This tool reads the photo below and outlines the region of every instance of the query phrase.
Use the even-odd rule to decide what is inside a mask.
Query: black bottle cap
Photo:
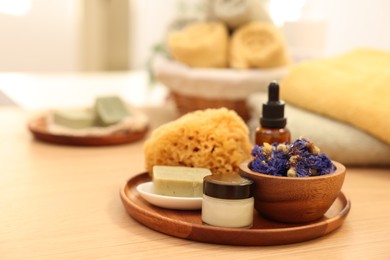
[[[260,119],[260,123],[262,127],[271,128],[283,128],[286,126],[287,120],[284,116],[284,102],[279,100],[279,84],[276,82],[271,82],[268,87],[268,102],[263,104],[262,112],[262,116]]]

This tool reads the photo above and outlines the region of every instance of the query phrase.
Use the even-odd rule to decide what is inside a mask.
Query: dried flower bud
[[[314,154],[318,154],[316,155],[320,154],[320,150],[317,146],[313,145],[311,148],[311,152]]]
[[[289,150],[287,145],[285,144],[280,144],[277,146],[277,150],[280,151],[285,152],[283,153],[288,153],[288,149]]]
[[[267,143],[264,143],[263,152],[268,159],[271,155],[272,151],[274,148],[273,146]]]
[[[297,173],[295,169],[296,168],[289,168],[287,172],[287,176],[290,177],[297,177]]]
[[[290,164],[295,165],[297,163],[299,155],[298,157],[298,155],[294,155],[290,157],[289,160]]]

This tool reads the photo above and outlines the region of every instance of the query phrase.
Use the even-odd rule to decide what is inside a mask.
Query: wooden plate
[[[83,146],[101,146],[122,144],[129,143],[142,139],[148,131],[148,127],[138,132],[134,132],[126,130],[121,130],[109,135],[95,136],[77,136],[63,135],[53,134],[47,131],[47,125],[46,120],[44,116],[31,120],[28,124],[28,128],[35,138],[41,141],[53,143],[66,145]]]
[[[147,173],[142,173],[130,179],[120,190],[120,196],[123,204],[129,215],[142,224],[154,230],[176,237],[203,242],[231,245],[279,245],[306,241],[323,236],[337,229],[342,225],[350,210],[351,204],[348,198],[342,192],[321,220],[303,224],[288,224],[270,221],[263,218],[255,212],[253,227],[249,229],[222,228],[207,225],[202,223],[201,218],[201,211],[182,211],[160,208],[152,205],[143,200],[137,191],[136,186],[141,183],[152,180]]]

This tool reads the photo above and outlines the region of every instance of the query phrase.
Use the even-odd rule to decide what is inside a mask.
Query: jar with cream
[[[254,202],[253,193],[253,181],[242,177],[238,175],[217,174],[204,177],[203,186],[202,217],[202,221],[207,224],[215,226],[234,228],[251,228],[253,221]]]

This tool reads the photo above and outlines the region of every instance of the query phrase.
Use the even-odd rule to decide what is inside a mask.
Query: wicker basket
[[[246,100],[244,99],[239,100],[217,99],[210,99],[202,97],[190,96],[186,96],[176,92],[171,91],[171,95],[173,99],[180,114],[184,114],[196,110],[210,108],[218,108],[225,107],[231,109],[235,111],[246,121],[250,120],[250,115]]]
[[[180,63],[165,58],[159,57],[155,61],[153,65],[153,72],[157,80],[163,84],[169,89],[180,115],[193,111],[201,109],[226,107],[235,111],[247,122],[250,118],[251,114],[247,102],[248,97],[253,93],[258,92],[266,92],[268,84],[272,81],[281,79],[287,72],[287,67],[263,70],[250,70],[216,69],[190,68]]]

